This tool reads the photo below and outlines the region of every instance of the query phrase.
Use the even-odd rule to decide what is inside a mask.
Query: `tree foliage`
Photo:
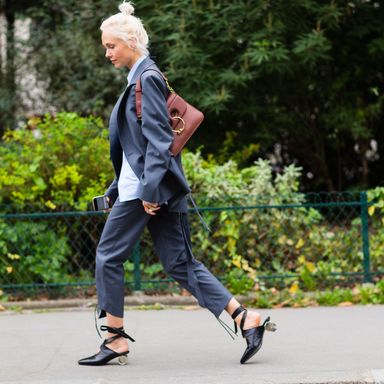
[[[304,168],[306,188],[330,190],[374,186],[383,182],[382,172],[384,153],[383,113],[384,7],[380,2],[361,0],[231,0],[181,0],[175,1],[141,0],[136,2],[136,14],[143,19],[151,40],[150,50],[176,90],[205,112],[206,121],[191,142],[192,148],[203,145],[203,151],[224,161],[235,155],[245,166],[260,156],[273,158],[276,171],[289,163],[296,162]],[[23,13],[32,19],[32,31],[28,45],[31,49],[30,63],[36,67],[39,75],[47,84],[47,101],[59,110],[69,110],[84,114],[93,113],[107,118],[118,94],[124,89],[126,73],[116,71],[105,61],[100,43],[99,26],[103,18],[116,12],[118,2],[59,0],[34,1]]]
[[[86,209],[91,201],[92,197],[102,194],[108,184],[114,177],[109,155],[108,131],[104,129],[101,119],[92,117],[86,118],[80,117],[73,113],[59,113],[56,117],[50,116],[29,121],[27,126],[17,130],[7,131],[4,137],[4,141],[0,147],[0,156],[2,160],[0,171],[0,203],[14,205],[26,210],[30,204],[42,209],[55,210],[56,206],[63,207]]]

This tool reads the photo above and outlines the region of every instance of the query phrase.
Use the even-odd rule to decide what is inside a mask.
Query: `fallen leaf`
[[[302,248],[305,243],[303,239],[301,238],[300,238],[297,243],[295,247],[297,249],[298,249]]]
[[[372,216],[374,214],[375,210],[375,206],[373,205],[369,207],[368,210],[369,215]]]
[[[289,292],[292,294],[296,293],[299,287],[298,283],[296,282],[294,282],[289,289]]]
[[[282,307],[290,307],[291,305],[291,300],[286,300],[280,303]]]
[[[353,304],[352,302],[348,301],[344,302],[342,302],[338,304],[339,307],[343,307],[352,306]]]
[[[190,292],[185,289],[182,289],[180,293],[180,296],[191,296]]]

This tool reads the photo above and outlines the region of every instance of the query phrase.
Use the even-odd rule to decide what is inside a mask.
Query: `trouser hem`
[[[214,309],[210,309],[208,308],[214,315],[216,317],[220,317],[220,316],[225,309],[228,305],[228,304],[231,300],[233,297],[234,296],[230,296],[229,298],[227,297],[224,299],[222,305],[221,305]]]
[[[108,306],[99,306],[98,304],[98,320],[107,316],[107,313],[111,315],[116,317],[123,318],[124,316],[124,309],[123,312],[119,312],[112,309],[108,309]]]

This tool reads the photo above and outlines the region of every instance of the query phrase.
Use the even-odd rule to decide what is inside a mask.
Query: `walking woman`
[[[128,86],[116,103],[110,118],[110,153],[116,176],[105,194],[113,205],[99,242],[96,255],[96,284],[98,299],[98,318],[106,317],[106,324],[99,328],[107,333],[106,338],[95,355],[79,360],[80,365],[103,365],[117,357],[122,365],[126,363],[129,350],[127,339],[134,341],[123,329],[124,297],[124,272],[123,265],[146,226],[149,230],[158,256],[166,272],[198,300],[199,305],[211,311],[218,320],[223,310],[227,311],[235,321],[235,330],[238,324],[248,345],[240,361],[244,363],[260,349],[264,332],[270,324],[267,319],[260,325],[261,316],[255,311],[247,311],[215,277],[192,255],[187,217],[187,206],[186,197],[191,192],[183,173],[180,154],[174,157],[169,151],[173,138],[166,102],[169,93],[167,86],[154,61],[149,57],[147,33],[139,19],[133,15],[134,9],[131,3],[125,2],[119,6],[120,12],[106,19],[101,25],[102,43],[106,51],[106,56],[116,68],[129,68]],[[139,122],[136,115],[135,85],[140,76],[142,91],[142,118]]]

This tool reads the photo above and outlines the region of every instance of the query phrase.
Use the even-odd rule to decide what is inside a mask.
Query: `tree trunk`
[[[3,135],[5,128],[14,128],[16,107],[16,82],[15,59],[15,16],[14,7],[11,0],[5,0],[4,12],[6,20],[6,58],[2,84],[4,88],[2,97],[5,99],[3,104],[5,107],[2,113],[3,117],[0,128],[0,135]]]

